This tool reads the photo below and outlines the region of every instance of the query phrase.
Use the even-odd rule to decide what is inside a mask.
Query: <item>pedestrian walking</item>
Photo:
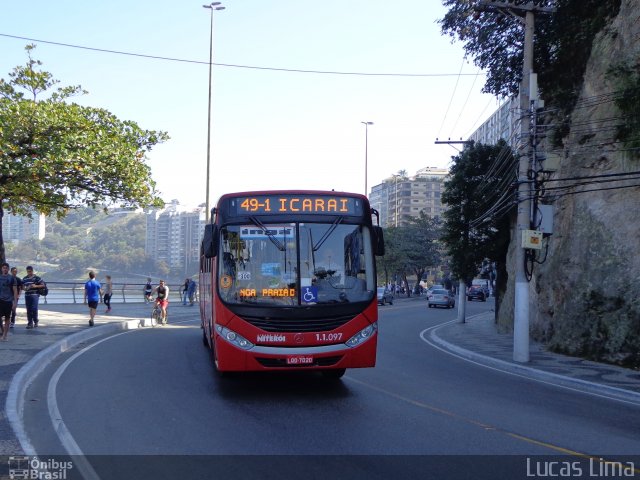
[[[25,305],[26,307],[28,324],[26,329],[38,328],[38,308],[40,295],[39,291],[46,287],[43,281],[39,276],[35,275],[34,270],[32,266],[26,266],[27,275],[22,279],[23,283],[23,289],[25,293]]]
[[[23,288],[23,283],[21,278],[17,276],[18,271],[17,267],[13,266],[10,270],[11,275],[15,278],[18,291],[18,302],[20,297]],[[16,317],[17,308],[12,310],[11,320],[10,324],[10,328],[14,328]]]
[[[181,298],[183,305],[187,305],[188,296],[188,292],[190,280],[188,277],[184,282],[181,294]]]
[[[153,287],[152,285],[151,278],[147,278],[147,282],[143,290],[145,303],[147,304],[151,302],[152,300]]]
[[[194,306],[195,297],[197,286],[196,282],[192,279],[189,280],[188,293],[187,291],[190,304],[190,306]]]
[[[89,276],[90,280],[85,283],[84,292],[84,303],[88,304],[90,315],[89,326],[94,326],[94,319],[101,294],[102,294],[101,285],[95,278],[95,274],[93,271],[89,271]]]
[[[113,290],[112,280],[110,275],[106,275],[105,286],[103,298],[103,302],[107,308],[105,313],[111,313],[111,301]]]
[[[3,324],[1,341],[7,341],[10,325],[12,312],[16,309],[18,296],[17,289],[17,285],[14,277],[9,272],[9,264],[5,262],[1,264],[0,281],[0,324]]]

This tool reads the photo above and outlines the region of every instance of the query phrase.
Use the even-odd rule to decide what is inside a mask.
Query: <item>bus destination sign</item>
[[[359,216],[363,214],[362,202],[358,198],[339,196],[304,194],[297,195],[287,194],[279,195],[261,195],[238,197],[231,200],[232,209],[237,215],[250,214],[324,214],[355,215]]]

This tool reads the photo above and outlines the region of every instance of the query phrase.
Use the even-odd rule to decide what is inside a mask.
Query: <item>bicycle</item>
[[[165,315],[164,320],[162,317],[162,309],[158,303],[156,303],[151,313],[151,323],[152,327],[154,327],[159,324],[160,325],[166,325],[167,321],[167,318],[168,314]]]

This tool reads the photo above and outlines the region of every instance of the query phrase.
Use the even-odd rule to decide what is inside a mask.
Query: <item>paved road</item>
[[[31,361],[29,371],[36,371],[45,365],[60,352],[70,348],[75,341],[74,334],[81,334],[88,329],[88,309],[86,305],[78,304],[40,305],[40,324],[38,329],[26,330],[26,311],[19,307],[16,327],[12,329],[7,342],[0,342],[0,404],[5,407],[0,412],[0,455],[10,455],[24,453],[22,448],[8,420],[6,406],[8,392],[13,381],[15,387],[16,374]],[[140,303],[114,303],[112,313],[108,315],[100,314],[96,317],[95,331],[105,328],[115,330],[120,328],[125,321],[137,321],[148,318],[150,306]],[[185,315],[198,316],[197,307],[182,306],[175,303],[171,306],[173,315]]]
[[[583,454],[631,455],[640,451],[638,406],[553,386],[464,361],[430,346],[424,332],[453,318],[455,311],[426,309],[419,299],[381,308],[379,358],[376,369],[349,370],[341,383],[328,383],[313,375],[250,375],[229,380],[216,377],[200,340],[200,331],[194,319],[179,326],[135,332],[112,337],[83,352],[61,369],[71,352],[58,358],[43,375],[47,381],[35,383],[28,391],[28,398],[45,398],[56,373],[56,407],[70,436],[83,454],[131,454],[372,455],[527,455],[570,454],[573,461],[581,461]],[[335,467],[368,473],[368,478],[387,478],[398,472],[411,473],[417,465],[407,466],[392,461],[376,465],[373,470],[357,463],[338,463]],[[38,429],[52,412],[41,401],[26,406],[26,417],[31,432]],[[34,439],[35,448],[55,453],[55,436]],[[469,473],[469,466],[449,462],[443,478],[452,478],[452,472]],[[524,472],[525,457],[513,457],[520,460],[513,466],[518,474]],[[496,468],[506,468],[504,458]],[[509,469],[510,478],[519,478]]]

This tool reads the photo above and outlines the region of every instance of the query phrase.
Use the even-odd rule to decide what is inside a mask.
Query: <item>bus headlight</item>
[[[355,347],[361,344],[373,336],[377,330],[377,323],[373,323],[365,328],[349,339],[345,344],[349,347]]]
[[[233,345],[244,350],[249,350],[255,346],[249,341],[235,332],[227,328],[223,327],[219,325],[216,325],[216,330],[221,337],[228,342]]]

